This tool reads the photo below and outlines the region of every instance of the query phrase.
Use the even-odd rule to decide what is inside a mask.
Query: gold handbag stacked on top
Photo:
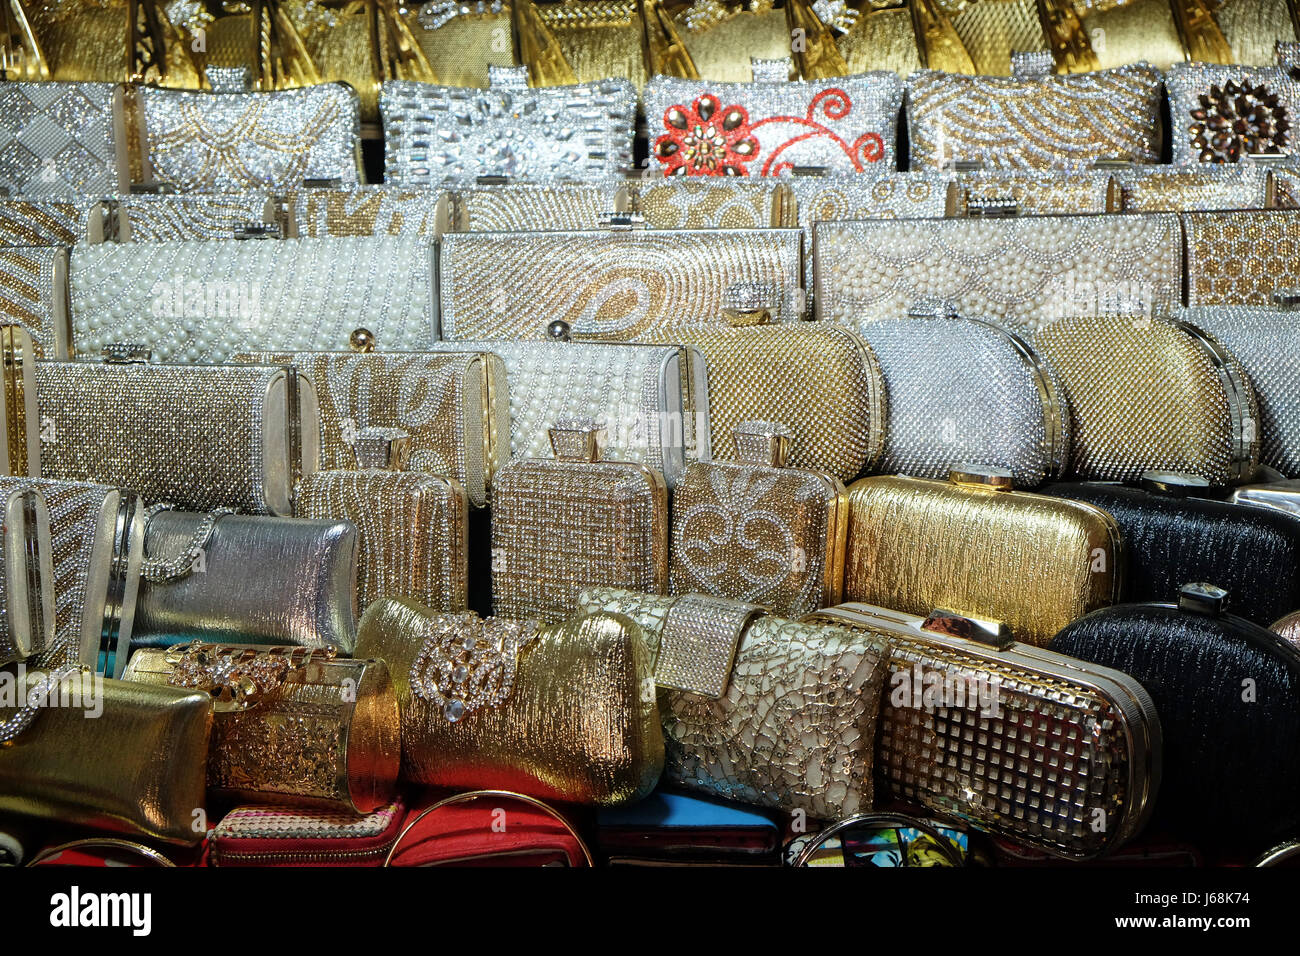
[[[134,82],[181,88],[198,88],[202,76],[191,54],[193,39],[169,20],[165,4],[159,0],[53,0],[28,6],[31,12],[29,25],[47,63],[49,80],[79,82]]]

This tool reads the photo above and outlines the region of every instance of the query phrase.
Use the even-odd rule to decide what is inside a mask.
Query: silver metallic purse
[[[83,197],[110,194],[127,188],[126,136],[118,121],[122,86],[110,83],[36,82],[8,81],[0,85],[0,192],[13,197]]]
[[[812,232],[813,222],[824,220],[891,219],[943,217],[946,213],[949,176],[920,172],[895,173],[889,172],[876,177],[868,177],[848,175],[795,177],[789,180],[789,187],[795,193],[799,225]]]

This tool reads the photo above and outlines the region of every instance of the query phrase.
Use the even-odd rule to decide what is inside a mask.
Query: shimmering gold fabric
[[[851,74],[877,70],[892,70],[904,78],[925,65],[919,55],[911,15],[905,7],[870,11],[863,9],[850,31],[836,41]]]
[[[1273,304],[1272,296],[1275,291],[1300,287],[1300,210],[1270,210],[1189,212],[1182,215],[1186,246],[1187,302],[1189,306],[1229,304],[1267,306]]]
[[[564,802],[609,805],[640,800],[653,789],[663,770],[664,745],[652,683],[650,660],[640,626],[617,614],[595,614],[542,628],[536,639],[522,650],[510,696],[499,705],[480,707],[453,724],[429,701],[412,693],[410,672],[423,643],[427,626],[439,616],[410,601],[386,600],[370,606],[361,623],[357,653],[386,659],[390,664],[401,710],[403,778],[421,784],[462,788],[500,788]]]
[[[11,742],[0,745],[0,811],[176,843],[197,843],[204,837],[204,828],[194,829],[195,812],[205,809],[204,773],[213,705],[206,693],[92,677],[87,673],[64,680],[58,693],[61,706],[41,708],[34,721]],[[44,672],[28,671],[24,680],[15,682],[24,699],[27,687],[43,680]],[[0,706],[0,722],[13,717],[14,709]],[[6,696],[14,687],[12,674],[5,674]],[[102,713],[93,719],[86,716],[102,704]]]
[[[773,8],[772,0],[758,0],[752,11],[734,12],[743,8],[738,4],[723,19],[713,19],[706,16],[696,19],[689,9],[675,18],[677,29],[701,79],[719,82],[748,82],[752,80],[750,59],[779,59],[791,57],[790,36],[784,11]],[[699,3],[696,8],[705,7],[708,3]]]
[[[50,66],[51,79],[62,81],[125,82],[137,73],[136,80],[177,88],[197,88],[200,81],[187,38],[168,20],[161,2],[142,0],[138,7],[142,15],[136,29],[140,43],[132,45],[127,0],[53,0],[29,6],[34,31]],[[146,25],[150,20],[162,41],[162,48],[155,51]]]
[[[391,802],[399,770],[400,747],[397,704],[388,668],[382,660],[313,659],[303,667],[289,670],[282,684],[249,709],[216,713],[207,765],[207,786],[227,797],[330,807],[365,814]],[[167,686],[175,668],[167,660],[169,648],[143,648],[134,654],[123,676],[127,681]]]
[[[844,598],[923,616],[938,608],[1005,623],[1017,640],[1043,646],[1066,624],[1115,600],[1121,579],[1119,531],[1113,519],[1099,509],[1028,492],[991,490],[984,486],[893,476],[864,477],[849,488],[850,507]]]
[[[978,73],[1007,75],[1010,71],[1011,55],[1018,52],[1045,49],[1047,45],[1034,0],[978,0],[969,4],[958,14],[952,17],[952,25],[972,60]]]
[[[1134,0],[1128,3],[1112,5],[1112,9],[1084,15],[1081,22],[1083,31],[1088,37],[1099,68],[1104,69],[1145,61],[1162,70],[1187,58],[1171,9],[1171,0]],[[1076,8],[1085,5],[1077,2]]]
[[[1277,41],[1293,42],[1297,40],[1296,29],[1289,8],[1288,0],[1219,0],[1213,15],[1232,50],[1232,62],[1257,66],[1272,66],[1275,62],[1275,45]]]

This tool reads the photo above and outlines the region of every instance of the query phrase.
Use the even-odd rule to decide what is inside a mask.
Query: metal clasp
[[[944,609],[936,609],[929,614],[921,626],[922,630],[970,640],[998,649],[1004,649],[1014,643],[1013,637],[1004,623],[999,621],[977,618]]]
[[[147,364],[151,361],[152,355],[151,348],[141,343],[109,343],[102,346],[101,353],[102,360],[109,364]]]
[[[1180,587],[1178,605],[1180,610],[1206,615],[1217,616],[1227,609],[1228,591],[1210,583],[1198,582],[1186,584]]]

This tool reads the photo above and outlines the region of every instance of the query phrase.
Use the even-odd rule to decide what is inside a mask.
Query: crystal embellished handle
[[[787,465],[793,446],[793,432],[784,424],[766,421],[745,421],[734,427],[732,434],[736,459],[741,463],[781,468]]]
[[[409,464],[412,442],[409,433],[402,429],[394,428],[366,427],[359,430],[353,447],[358,469],[378,469],[394,471],[405,471]]]
[[[590,419],[562,419],[548,430],[550,440],[555,458],[560,461],[588,463],[599,461],[606,442],[606,429]]]

